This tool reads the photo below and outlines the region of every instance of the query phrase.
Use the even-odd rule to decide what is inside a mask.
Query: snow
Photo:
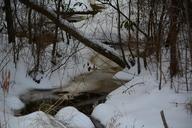
[[[66,107],[65,107],[58,111],[56,115],[55,114],[55,118],[41,111],[34,112],[30,114],[23,116],[17,117],[13,117],[11,115],[7,121],[7,127],[10,128],[67,128],[94,128],[94,126],[90,119],[84,114],[80,112],[75,108],[70,106]]]
[[[187,112],[186,108],[186,104],[192,96],[191,92],[187,93],[185,92],[181,93],[177,93],[172,89],[170,89],[169,84],[165,84],[162,89],[163,90],[158,91],[158,82],[154,78],[148,71],[143,71],[140,75],[136,76],[129,82],[117,89],[112,92],[108,95],[107,100],[104,104],[99,105],[93,110],[92,116],[99,120],[101,123],[107,127],[116,127],[120,128],[133,126],[138,128],[142,127],[151,128],[160,128],[164,127],[162,121],[160,114],[160,111],[163,110],[165,114],[165,117],[169,126],[169,127],[180,128],[191,128],[192,124],[192,119],[190,113]],[[110,109],[114,107],[116,109]]]
[[[65,107],[58,111],[56,115],[55,116],[56,119],[61,122],[66,126],[72,128],[94,128],[94,126],[90,119],[84,114],[80,112],[75,108],[71,106],[67,106],[69,107]]]
[[[180,90],[178,94],[174,89],[170,89],[170,85],[169,80],[166,84],[163,80],[162,86],[162,90],[158,90],[159,81],[156,80],[156,74],[152,71],[148,69],[148,71],[144,70],[143,64],[141,64],[142,71],[140,75],[137,75],[137,65],[128,70],[129,69],[124,69],[113,76],[114,79],[126,81],[129,81],[109,94],[105,103],[100,104],[96,106],[91,115],[102,123],[107,128],[164,128],[159,111],[164,110],[166,120],[170,128],[192,128],[192,117],[190,112],[186,109],[186,105],[192,98],[192,92],[187,92]],[[6,43],[5,39],[6,39],[5,35],[1,34],[2,42],[0,45],[0,50],[1,54],[0,59],[0,71],[5,64],[5,68],[11,70],[11,77],[12,83],[10,87],[8,95],[6,96],[5,103],[3,101],[3,93],[0,89],[0,120],[1,126],[4,122],[4,110],[6,115],[6,120],[8,124],[8,128],[65,128],[63,124],[72,128],[94,128],[94,126],[90,119],[84,114],[80,112],[75,108],[70,106],[62,109],[56,114],[54,118],[40,111],[29,114],[25,116],[15,117],[13,110],[19,110],[25,106],[19,98],[19,95],[26,92],[27,90],[36,88],[41,89],[56,88],[65,86],[70,80],[76,76],[87,72],[87,68],[86,65],[92,55],[92,51],[86,48],[80,47],[77,56],[72,57],[65,66],[61,66],[60,70],[54,72],[49,76],[50,71],[46,71],[45,75],[37,74],[39,78],[43,77],[40,84],[35,83],[27,74],[27,73],[31,68],[34,61],[31,56],[28,46],[20,51],[21,57],[17,65],[17,70],[11,59],[12,53],[9,53],[11,45]],[[115,54],[116,55],[120,55],[114,49],[102,44],[103,41],[118,41],[117,36],[116,15],[111,7],[109,7],[88,20],[72,24],[64,20],[59,21],[72,29],[72,30],[78,28],[80,35],[84,36],[98,45]],[[63,42],[59,42],[58,46],[65,55],[70,55],[72,51],[65,50],[66,47],[72,48],[75,46],[66,46]],[[45,50],[48,55],[46,55],[45,61],[50,62],[51,45]],[[53,16],[57,16],[53,11],[54,7],[45,7]],[[128,12],[126,5],[127,0],[122,0],[123,8],[124,8],[123,12]],[[167,77],[167,71],[169,67],[168,65],[163,65],[163,71]],[[127,30],[121,34],[124,41],[127,37]],[[83,3],[88,6],[88,11],[90,8],[88,4],[90,1],[86,0],[82,0]],[[173,82],[181,86],[179,82],[184,79],[178,78],[178,80]],[[73,8],[78,11],[82,11],[81,7],[77,6]],[[65,58],[64,60],[58,60],[62,64],[66,62]],[[50,63],[45,63],[47,67],[51,69]],[[72,0],[71,7],[73,7],[76,1]],[[162,63],[167,61],[163,57]],[[78,41],[74,41],[74,45],[78,43]],[[99,65],[104,65],[94,61]],[[152,63],[149,68],[153,67]],[[134,21],[134,16],[131,17]],[[78,61],[74,59],[77,57]],[[5,105],[5,111],[4,108],[4,103]]]
[[[100,120],[101,123],[106,126],[108,122],[111,118],[112,116],[113,118],[116,109],[112,106],[108,104],[99,104],[99,105],[95,107],[91,115],[93,117],[98,120]],[[101,120],[101,117],[105,117],[103,118]]]
[[[17,117],[13,117],[9,120],[8,121],[8,128],[66,128],[66,127],[57,121],[52,117],[48,115],[43,112],[39,111],[32,113],[25,116]]]
[[[143,125],[142,124],[142,123],[130,116],[124,116],[121,114],[117,114],[113,116],[113,119],[112,117],[106,127],[107,128],[142,128],[145,126]]]
[[[28,50],[28,46],[21,51],[22,56],[18,62],[17,64],[17,68],[15,70],[15,66],[11,60],[10,62],[11,56],[12,58],[11,52],[7,54],[8,50],[6,49],[10,47],[9,45],[8,47],[4,40],[4,44],[3,42],[0,47],[1,54],[0,59],[3,63],[1,63],[0,68],[8,61],[9,62],[4,69],[12,71],[11,72],[11,82],[7,96],[5,98],[5,111],[6,115],[14,115],[14,112],[23,108],[25,104],[21,102],[19,98],[20,95],[32,89],[47,89],[63,87],[67,85],[68,81],[69,81],[76,76],[80,74],[88,72],[87,67],[85,66],[89,60],[89,59],[92,54],[91,50],[88,49],[83,46],[81,46],[79,51],[76,55],[77,59],[73,58],[69,59],[65,66],[66,67],[61,67],[59,71],[54,71],[56,72],[51,73],[51,76],[48,76],[49,71],[47,71],[44,75],[40,74],[43,78],[39,84],[33,81],[33,80],[27,73],[30,69],[32,66],[34,59],[30,56],[30,52]],[[1,88],[0,90],[0,121],[2,125],[4,121],[4,108],[3,93]],[[67,46],[62,42],[58,44],[62,48]],[[51,46],[45,49],[50,53]],[[65,55],[70,53],[70,51],[65,51]],[[65,62],[67,60],[63,59],[61,63]],[[49,67],[50,62],[46,63]],[[3,62],[2,60],[5,56],[5,60]],[[71,47],[73,46],[69,46],[67,47]]]
[[[113,77],[114,79],[128,81],[132,80],[137,73],[137,63],[136,65],[132,67],[129,69],[126,68],[124,69],[120,72],[116,73]]]
[[[7,97],[6,100],[6,105],[12,110],[18,110],[22,109],[25,105],[24,104],[18,97],[13,96],[11,97]]]

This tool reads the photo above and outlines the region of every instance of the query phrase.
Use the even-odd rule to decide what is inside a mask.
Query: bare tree
[[[185,15],[187,25],[188,31],[187,29],[188,33],[188,44],[190,48],[190,53],[191,63],[191,67],[192,65],[192,20],[191,22],[192,16],[192,8],[191,10],[192,6],[192,1],[188,0],[184,0]]]
[[[4,0],[5,7],[6,19],[7,25],[8,37],[9,43],[15,42],[15,36],[13,22],[12,10],[10,0]]]
[[[140,57],[139,44],[139,32],[137,28],[136,33],[136,38],[137,42],[136,40],[137,44],[137,51],[136,49],[137,53],[137,62],[138,74],[140,74],[141,70],[140,61]],[[139,26],[140,22],[140,0],[138,0],[137,3],[137,26]]]
[[[57,0],[55,0],[55,4],[57,12],[57,18],[59,21],[60,14],[59,14],[62,1],[63,0],[59,0],[57,3]],[[55,42],[53,43],[52,56],[52,62],[51,60],[52,64],[56,64],[55,56],[56,54],[56,48],[57,42]],[[59,38],[58,37],[58,27],[56,23],[55,34],[55,39]]]
[[[116,0],[117,7],[118,21],[118,37],[119,41],[118,39],[120,47],[122,55],[123,60],[126,65],[126,66],[129,70],[130,66],[127,62],[124,51],[122,44],[121,33],[121,29],[120,31],[121,27],[121,13],[120,15],[121,10],[120,12],[119,0]]]
[[[178,25],[178,17],[179,13],[178,4],[178,0],[171,0],[170,3],[171,1],[170,8],[170,26],[168,35],[167,40],[168,45],[169,43],[170,49],[170,76],[172,77],[176,75],[179,69],[178,65],[177,54],[177,38],[179,30]]]
[[[60,20],[58,20],[56,14],[47,10],[45,7],[42,7],[28,0],[20,0],[20,2],[24,4],[28,7],[29,7],[38,12],[42,14],[48,18],[49,19],[53,21],[61,29],[68,33],[72,36],[74,37],[88,47],[92,48],[92,49],[106,57],[118,64],[118,65],[122,67],[126,67],[126,65],[125,63],[117,53],[115,53],[107,48],[106,47],[108,46],[103,47],[104,45],[102,44],[93,42],[84,36],[82,35],[77,31],[74,28],[70,27],[69,23],[66,21],[64,22]]]
[[[6,18],[7,26],[8,40],[9,43],[13,43],[13,52],[14,62],[16,66],[16,50],[15,35],[15,31],[14,27],[13,22],[12,10],[10,0],[4,0],[5,10]]]

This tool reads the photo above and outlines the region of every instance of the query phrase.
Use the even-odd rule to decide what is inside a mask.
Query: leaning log
[[[24,4],[28,7],[40,13],[45,16],[56,24],[57,24],[58,27],[68,33],[82,43],[86,46],[101,54],[102,55],[111,60],[120,66],[124,68],[126,65],[125,63],[119,55],[112,49],[110,47],[99,42],[94,42],[83,35],[82,36],[81,32],[78,32],[77,29],[72,26],[71,25],[70,23],[65,20],[59,20],[57,19],[57,15],[52,11],[45,7],[42,7],[34,3],[29,0],[20,0],[20,2]]]

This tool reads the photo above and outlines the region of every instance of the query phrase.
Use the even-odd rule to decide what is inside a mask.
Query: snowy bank
[[[160,111],[163,110],[165,114],[165,117],[169,127],[174,128],[191,128],[192,124],[192,118],[190,112],[188,112],[186,108],[186,104],[192,97],[192,92],[185,92],[177,93],[172,89],[170,89],[170,84],[164,84],[162,90],[158,90],[158,83],[152,75],[148,71],[144,71],[138,76],[135,75],[132,80],[119,88],[110,93],[107,98],[107,101],[103,104],[98,105],[93,111],[92,116],[100,121],[104,125],[108,128],[114,127],[123,128],[127,127],[131,127],[142,128],[140,127],[149,128],[160,128],[164,127],[160,114]],[[123,71],[116,74],[126,73]],[[127,78],[129,78],[130,74],[127,74]],[[124,74],[122,80],[126,77]],[[120,78],[121,74],[118,77]]]
[[[57,121],[52,117],[48,115],[43,112],[39,111],[32,113],[25,116],[18,117],[14,117],[8,121],[8,128],[67,128],[59,122]]]
[[[78,111],[76,108],[69,106],[70,107],[65,107],[58,111],[58,112],[55,116],[56,119],[61,122],[66,126],[70,128],[95,128],[93,124],[89,118],[84,114]]]

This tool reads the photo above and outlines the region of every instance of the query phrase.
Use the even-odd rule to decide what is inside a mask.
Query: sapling
[[[5,128],[6,126],[6,112],[5,108],[6,110],[5,104],[6,100],[5,100],[7,95],[9,91],[10,83],[10,79],[11,75],[10,71],[6,70],[7,71],[2,71],[2,75],[1,73],[2,76],[0,84],[3,92],[3,101],[4,109],[3,107],[4,118]]]

